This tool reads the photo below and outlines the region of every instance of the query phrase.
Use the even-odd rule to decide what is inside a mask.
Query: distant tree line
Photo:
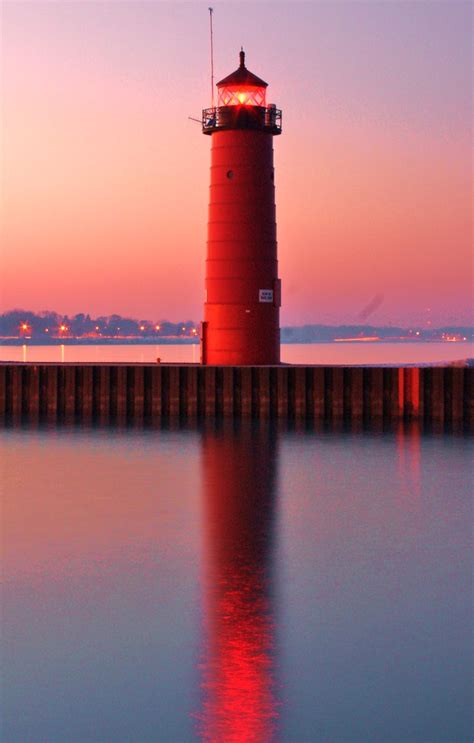
[[[174,323],[164,320],[159,321],[139,320],[115,314],[108,316],[92,317],[88,314],[80,313],[70,316],[50,311],[45,311],[37,313],[20,309],[15,309],[0,315],[0,337],[42,337],[46,338],[97,337],[143,337],[156,336],[167,337],[172,336],[191,337],[199,334],[196,324],[190,320]]]

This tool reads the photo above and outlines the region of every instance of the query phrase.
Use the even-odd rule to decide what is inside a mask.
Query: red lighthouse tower
[[[203,134],[212,135],[211,174],[206,272],[205,318],[202,331],[202,360],[203,364],[230,365],[278,364],[280,360],[279,310],[281,291],[278,276],[273,155],[273,136],[281,134],[281,111],[271,104],[266,104],[266,83],[245,67],[245,53],[240,51],[240,68],[217,83],[218,106],[203,111]]]

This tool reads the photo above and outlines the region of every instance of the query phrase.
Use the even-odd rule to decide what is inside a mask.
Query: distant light
[[[50,331],[49,330],[47,327],[45,330],[46,333]]]
[[[95,330],[99,330],[100,329],[99,326],[95,326]]]
[[[158,332],[160,329],[160,325],[156,325],[155,328]]]
[[[183,333],[186,329],[185,326],[183,326],[182,329]]]
[[[145,330],[145,326],[143,325],[141,325],[140,328],[141,331]]]
[[[416,335],[419,336],[420,335],[420,331],[416,331]]]
[[[196,334],[197,332],[196,328],[193,328],[192,331],[193,334]]]
[[[60,331],[67,331],[68,328],[64,324],[60,326]]]
[[[21,327],[23,330],[27,330],[28,329],[28,325],[25,323],[23,323]]]

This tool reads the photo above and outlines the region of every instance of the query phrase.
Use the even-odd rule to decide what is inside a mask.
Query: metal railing
[[[265,107],[244,105],[223,106],[205,109],[202,111],[202,131],[206,134],[211,134],[215,131],[221,130],[238,129],[249,129],[262,130],[277,135],[281,133],[282,129],[282,111],[273,105]]]

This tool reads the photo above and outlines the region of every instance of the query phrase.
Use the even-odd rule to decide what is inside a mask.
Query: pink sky
[[[236,69],[241,43],[247,51],[247,67],[270,83],[267,99],[283,109],[283,135],[275,140],[279,256],[283,290],[282,324],[353,322],[376,294],[385,299],[369,320],[375,323],[472,322],[471,103],[471,52],[472,10],[470,2],[244,3],[215,5],[216,80]],[[17,307],[98,314],[120,313],[153,319],[202,319],[210,143],[189,118],[209,105],[208,16],[206,3],[76,2],[5,2],[2,6],[2,250],[1,311]]]

